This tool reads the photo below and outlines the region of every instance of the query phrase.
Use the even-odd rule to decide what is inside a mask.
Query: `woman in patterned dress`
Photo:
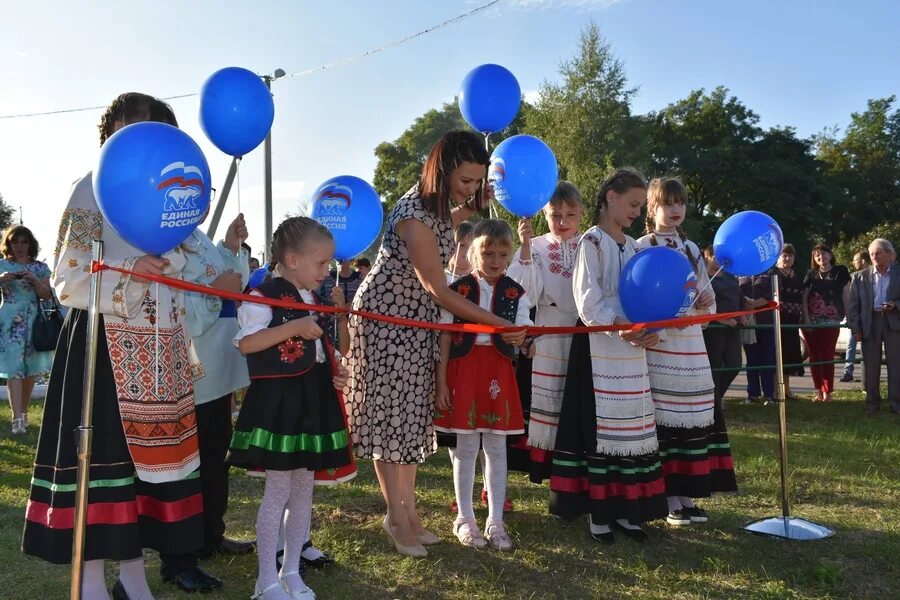
[[[8,395],[13,418],[12,434],[25,434],[28,424],[28,405],[35,383],[35,376],[48,370],[53,353],[35,351],[32,344],[32,328],[41,300],[49,300],[52,296],[49,280],[50,270],[46,264],[37,260],[39,246],[31,231],[22,225],[13,225],[7,229],[2,238],[0,265],[0,339],[0,376],[7,380]]]
[[[415,556],[427,556],[424,544],[438,543],[438,538],[424,529],[415,508],[415,480],[417,466],[437,449],[432,422],[435,396],[435,363],[439,358],[438,336],[436,331],[394,325],[352,316],[348,410],[352,440],[359,458],[372,458],[388,511],[383,526],[399,553]],[[439,305],[466,321],[509,327],[509,322],[477,306],[449,288],[444,270],[454,248],[452,228],[488,204],[491,194],[481,189],[489,159],[481,138],[472,132],[454,131],[445,134],[431,149],[418,184],[399,200],[387,218],[387,229],[374,265],[360,286],[352,308],[431,323],[439,322]],[[521,344],[526,332],[503,334],[508,342]]]

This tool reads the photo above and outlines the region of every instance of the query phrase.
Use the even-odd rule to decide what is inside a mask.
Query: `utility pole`
[[[273,222],[272,177],[272,136],[271,129],[264,142],[264,222],[265,226],[263,255],[264,261],[268,261],[270,257],[268,256],[273,233],[272,220]],[[286,75],[285,70],[278,68],[271,74],[262,77],[267,87],[271,91],[271,84],[274,80],[282,77]]]

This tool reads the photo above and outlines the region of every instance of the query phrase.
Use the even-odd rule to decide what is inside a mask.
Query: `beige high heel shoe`
[[[393,533],[388,516],[385,515],[382,526],[384,530],[394,545],[397,552],[402,555],[418,558],[423,558],[428,556],[428,551],[421,544],[413,546],[404,546],[397,541]]]

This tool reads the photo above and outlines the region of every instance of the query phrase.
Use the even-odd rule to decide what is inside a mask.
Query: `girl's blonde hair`
[[[332,240],[333,236],[328,229],[313,219],[301,216],[288,218],[280,224],[274,233],[271,243],[271,249],[269,261],[269,268],[272,272],[278,264],[284,262],[285,255],[291,251],[299,251],[306,242],[315,238]]]
[[[473,242],[469,249],[467,258],[472,265],[476,264],[475,258],[477,257],[479,250],[483,247],[495,244],[502,244],[508,246],[511,250],[514,246],[513,232],[508,223],[502,220],[496,219],[484,219],[477,222],[474,227],[473,238]]]
[[[555,208],[560,208],[564,204],[573,205],[584,208],[583,199],[580,190],[571,181],[559,181],[553,194],[548,202],[548,206]]]

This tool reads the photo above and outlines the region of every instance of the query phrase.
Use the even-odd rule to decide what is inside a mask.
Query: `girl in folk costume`
[[[518,227],[521,246],[506,274],[525,288],[536,309],[535,322],[538,326],[573,326],[578,319],[572,283],[576,252],[581,235],[579,229],[584,210],[581,194],[574,184],[563,180],[557,186],[553,196],[543,210],[550,232],[534,239],[530,220],[521,220]],[[530,381],[531,401],[527,426],[530,463],[527,468],[533,482],[538,483],[549,478],[552,454],[555,444],[572,336],[564,335],[541,335],[534,340],[534,353]]]
[[[132,274],[103,271],[100,292],[100,323],[96,354],[92,455],[90,464],[82,598],[109,599],[104,573],[104,560],[120,560],[120,574],[112,593],[116,599],[152,599],[145,576],[143,548],[153,548],[164,554],[186,554],[199,549],[203,542],[203,502],[197,470],[200,462],[182,294],[160,285],[157,293],[140,274],[179,276],[186,262],[179,248],[160,257],[147,255],[123,240],[104,221],[92,191],[91,173],[75,183],[59,228],[52,281],[61,304],[70,307],[54,359],[35,462],[22,546],[24,552],[61,565],[71,561],[77,464],[76,449],[71,433],[80,425],[93,239],[104,241],[104,263],[130,270]],[[100,127],[101,146],[117,129],[134,122],[152,120],[178,125],[169,105],[145,94],[130,93],[119,96],[105,112]],[[206,583],[221,582],[203,573]]]
[[[669,329],[664,332],[662,345],[647,349],[651,389],[657,424],[657,432],[669,510],[667,523],[679,526],[707,522],[706,511],[696,506],[692,498],[708,497],[714,492],[731,492],[737,489],[729,443],[721,408],[715,405],[715,388],[701,325],[693,325],[680,329]],[[700,294],[689,314],[710,314],[716,312],[714,292],[710,288],[710,278],[698,246],[686,238],[681,228],[686,215],[687,191],[677,178],[652,179],[649,187],[646,235],[637,241],[640,249],[661,245],[679,251],[688,258],[696,274]]]
[[[438,366],[435,429],[456,434],[456,445],[450,451],[453,468],[455,493],[459,514],[453,525],[454,533],[463,545],[483,549],[488,543],[499,550],[510,550],[512,546],[503,521],[503,508],[506,492],[507,466],[507,436],[524,433],[522,410],[512,362],[517,348],[502,340],[499,335],[443,333],[441,337],[441,360]],[[522,287],[505,274],[513,249],[512,231],[504,221],[488,219],[475,224],[474,239],[469,253],[474,272],[454,282],[450,287],[472,302],[517,325],[530,325],[528,300]],[[484,537],[475,522],[472,495],[479,447],[483,448],[485,457],[485,480],[488,493],[488,515]],[[467,322],[446,312],[441,321],[460,323]]]
[[[239,331],[234,341],[247,357],[251,383],[236,423],[231,445],[230,462],[240,466],[259,466],[266,469],[266,485],[257,518],[257,547],[259,568],[255,597],[266,599],[312,599],[316,596],[304,583],[297,568],[304,543],[308,537],[315,470],[342,468],[351,462],[349,438],[339,392],[346,382],[346,373],[316,316],[305,310],[275,308],[260,304],[243,303],[238,311]],[[251,294],[309,304],[320,303],[311,290],[318,289],[328,272],[335,244],[328,230],[313,220],[303,217],[292,217],[283,222],[274,233],[272,244],[272,264],[278,266],[278,276],[260,286]],[[285,540],[284,567],[276,571],[276,558],[279,530],[283,515]]]
[[[617,527],[635,541],[644,542],[648,537],[639,524],[666,516],[665,488],[661,470],[656,437],[656,427],[645,350],[658,344],[658,335],[647,330],[577,334],[573,337],[553,460],[551,483],[551,514],[570,518],[588,512],[591,537],[602,544],[616,542],[611,527]],[[580,323],[589,326],[628,325],[619,297],[618,284],[622,268],[637,251],[637,243],[622,231],[639,217],[646,198],[646,185],[642,176],[631,169],[619,169],[603,182],[598,197],[598,223],[584,234],[578,245],[573,276],[573,290]]]

